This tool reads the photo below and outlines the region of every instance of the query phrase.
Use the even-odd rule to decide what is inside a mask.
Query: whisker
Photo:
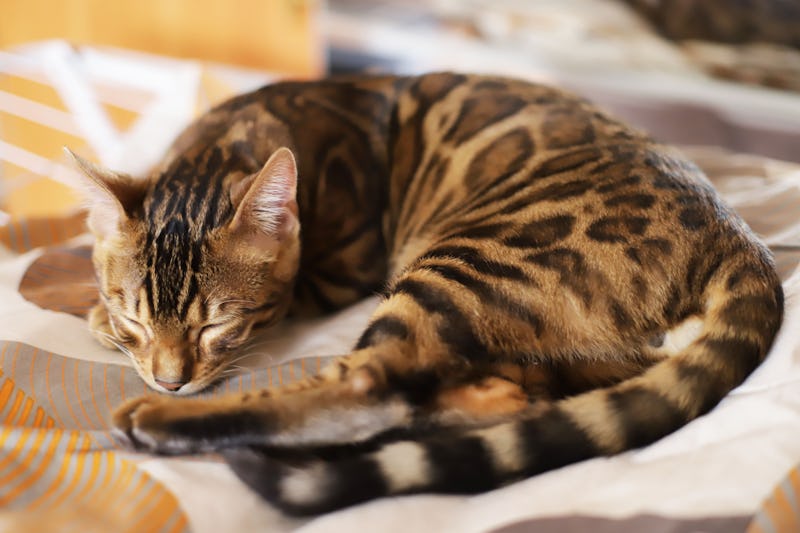
[[[253,351],[245,353],[241,357],[242,359],[251,357],[266,355],[268,355],[268,352],[258,351]],[[238,358],[234,360],[231,362],[235,361],[242,360]]]
[[[94,330],[93,333],[98,334],[102,336],[115,346],[118,350],[132,359],[134,359],[132,352],[126,347],[119,342],[116,338],[109,334],[98,330]]]
[[[249,352],[247,353],[239,356],[226,363],[226,366],[229,367],[235,363],[243,360],[249,358],[259,355],[263,355],[260,353]]]
[[[259,347],[270,344],[274,344],[278,342],[278,339],[268,339],[257,342],[253,341],[249,341],[242,345],[242,349],[247,349],[257,347]]]

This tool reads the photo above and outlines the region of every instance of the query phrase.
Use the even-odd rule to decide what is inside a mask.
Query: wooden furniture
[[[194,58],[276,71],[295,77],[311,77],[321,74],[324,69],[324,56],[319,26],[322,2],[318,0],[138,0],[134,2],[126,0],[0,0],[0,48],[37,40],[60,38],[79,44],[108,45],[179,57]]]

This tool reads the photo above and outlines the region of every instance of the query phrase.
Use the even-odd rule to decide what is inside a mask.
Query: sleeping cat
[[[154,389],[179,395],[197,392],[216,380],[255,328],[272,324],[288,313],[329,312],[381,291],[383,299],[353,350],[310,378],[287,386],[211,399],[181,399],[152,394],[123,404],[113,416],[118,433],[134,449],[167,454],[221,451],[237,474],[263,497],[291,513],[317,513],[381,496],[424,491],[476,492],[577,461],[647,445],[710,410],[764,359],[782,320],[782,290],[768,250],[718,197],[698,168],[671,149],[609,117],[585,101],[555,89],[504,78],[442,73],[413,77],[367,77],[275,84],[230,100],[202,116],[179,137],[161,164],[143,181],[105,170],[76,157],[91,206],[88,223],[96,238],[94,260],[102,301],[91,313],[90,326],[100,341],[129,353],[141,377]]]

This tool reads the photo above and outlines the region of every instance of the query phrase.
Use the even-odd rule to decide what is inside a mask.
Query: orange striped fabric
[[[766,500],[747,529],[747,533],[795,533],[800,532],[800,464],[793,469],[789,473],[773,491]]]
[[[87,519],[96,524],[113,525],[115,531],[152,531],[175,532],[188,530],[187,521],[173,495],[128,459],[117,453],[105,429],[110,398],[105,397],[106,410],[96,409],[93,418],[85,403],[97,404],[100,398],[69,397],[78,387],[78,383],[67,378],[67,363],[77,363],[63,357],[42,353],[28,346],[3,342],[0,360],[0,493],[0,509],[17,511],[28,531],[47,530],[59,516],[57,531],[86,526]],[[78,367],[73,365],[71,378],[80,374]],[[73,509],[85,509],[86,513],[73,513]]]
[[[188,523],[174,496],[137,466],[135,456],[127,456],[119,450],[109,431],[109,412],[128,397],[149,392],[133,370],[127,367],[82,361],[43,351],[22,343],[0,342],[0,508],[30,512],[48,511],[38,516],[49,522],[54,515],[81,521],[83,514],[65,513],[64,509],[83,508],[95,523],[118,524],[113,531],[185,531]],[[275,386],[305,377],[319,369],[321,358],[311,358],[261,370],[253,370],[226,380],[203,394],[213,397],[230,392]]]

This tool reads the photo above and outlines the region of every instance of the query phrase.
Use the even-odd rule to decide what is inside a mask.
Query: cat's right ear
[[[127,175],[106,170],[79,156],[65,147],[64,151],[73,162],[79,173],[70,179],[73,186],[83,198],[89,213],[87,220],[89,228],[97,239],[104,239],[118,232],[123,224],[128,218],[130,213],[136,202],[141,202],[145,192],[146,184]]]
[[[288,236],[296,235],[299,227],[298,208],[296,200],[297,186],[297,167],[293,154],[288,148],[282,147],[275,151],[259,172],[239,183],[231,191],[232,201],[239,204],[230,225],[232,231],[241,233],[254,244],[268,246],[281,241]]]

